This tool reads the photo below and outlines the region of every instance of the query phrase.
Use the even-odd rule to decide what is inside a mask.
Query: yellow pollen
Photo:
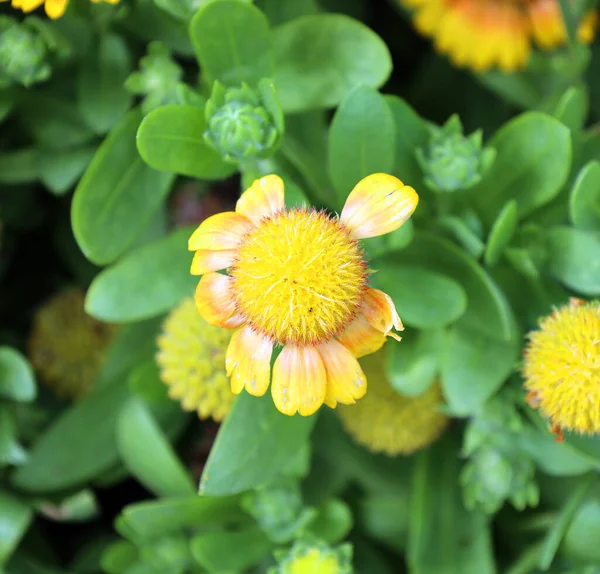
[[[524,370],[525,386],[530,392],[531,398],[549,419],[552,426],[563,430],[589,434],[600,433],[600,303],[596,302],[585,303],[576,300],[562,307],[540,322],[540,329],[529,334],[529,343],[525,353]]]
[[[350,238],[348,231],[338,220],[316,210],[296,209],[288,212],[282,211],[262,221],[258,227],[246,237],[238,252],[230,274],[233,278],[233,290],[238,310],[254,328],[281,344],[316,344],[330,339],[350,322],[361,304],[367,284],[367,274],[363,254],[357,242]]]

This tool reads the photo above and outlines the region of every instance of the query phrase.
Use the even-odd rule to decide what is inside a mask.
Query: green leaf
[[[195,496],[137,503],[126,506],[117,520],[116,527],[121,534],[129,538],[150,540],[163,537],[170,533],[181,530],[206,526],[214,527],[220,524],[234,523],[246,519],[247,515],[240,509],[239,497],[235,496],[214,498],[194,495]]]
[[[65,411],[45,432],[32,447],[27,464],[18,468],[13,477],[13,482],[17,487],[27,491],[46,492],[56,491],[78,486],[113,466],[118,458],[114,434],[117,418],[121,408],[129,396],[129,390],[124,380],[117,380],[100,388]]]
[[[575,227],[579,228],[586,231],[600,231],[600,162],[596,161],[591,161],[584,166],[579,172],[571,190],[569,201],[569,212],[570,218]]]
[[[8,492],[4,491],[0,491],[0,506],[1,510],[0,515],[0,569],[4,562],[8,559],[25,533],[32,519],[33,515],[31,508],[25,504]]]
[[[114,128],[101,145],[75,191],[71,210],[72,226],[78,244],[88,259],[97,264],[109,263],[125,252],[141,232],[164,199],[170,188],[173,178],[171,174],[157,172],[146,165],[138,154],[135,143],[136,134],[141,118],[141,112],[137,109],[131,111]]]
[[[572,87],[567,89],[558,102],[554,111],[553,116],[560,121],[573,132],[577,133],[583,129],[587,118],[589,105],[587,92],[581,87]]]
[[[27,454],[17,440],[17,434],[18,430],[16,426],[12,409],[9,404],[4,403],[0,403],[0,468],[12,465],[21,465],[27,461]]]
[[[550,567],[560,544],[580,507],[597,478],[594,473],[590,473],[586,478],[582,479],[576,489],[574,489],[560,511],[552,527],[548,530],[541,548],[538,562],[539,566],[542,570],[548,570]]]
[[[527,112],[504,125],[489,142],[489,146],[496,149],[497,155],[492,166],[485,176],[483,181],[472,190],[471,195],[485,222],[491,224],[502,207],[511,199],[516,199],[519,217],[527,215],[553,199],[559,192],[568,177],[571,161],[571,142],[569,130],[559,121],[538,112]]]
[[[490,529],[487,517],[481,512],[469,512],[464,508],[458,478],[460,462],[456,454],[458,446],[450,437],[446,437],[431,448],[419,454],[414,465],[408,540],[407,557],[410,574],[429,574],[433,573],[456,574],[492,574],[496,572],[492,549]]]
[[[393,168],[396,138],[394,118],[383,97],[375,89],[365,86],[356,86],[344,99],[335,114],[329,131],[329,172],[336,191],[336,207],[342,207],[348,194],[360,180],[373,173],[390,173]]]
[[[466,252],[474,258],[478,259],[484,251],[485,247],[483,243],[479,237],[467,223],[463,218],[454,216],[441,216],[436,221],[436,225],[450,234],[458,244],[462,246]]]
[[[13,348],[2,346],[0,349],[0,397],[14,401],[25,402],[31,401],[35,398],[37,390],[33,372],[29,364],[23,355]]]
[[[305,527],[305,532],[312,536],[331,544],[339,542],[345,538],[352,528],[353,524],[352,512],[347,504],[340,500],[332,499],[327,501],[320,506],[316,515]]]
[[[282,109],[287,113],[319,108],[329,108],[338,105],[354,87],[360,84],[376,88],[384,84],[391,72],[392,64],[390,53],[384,41],[365,25],[342,14],[319,14],[297,18],[276,28],[274,32],[274,45],[277,62],[275,80]]]
[[[37,510],[48,519],[60,522],[82,522],[90,520],[98,516],[100,511],[99,506],[93,491],[89,489],[84,489],[62,499],[59,503],[55,503],[43,501],[36,505]]]
[[[480,332],[463,327],[456,326],[448,334],[441,365],[441,382],[444,395],[452,413],[462,416],[475,413],[501,386],[516,365],[520,343],[516,339],[512,341],[501,341],[493,339]]]
[[[196,490],[190,476],[179,460],[147,406],[140,400],[136,398],[130,398],[122,407],[117,424],[117,445],[124,464],[137,479],[149,490],[158,496],[178,496],[193,495]]]
[[[600,563],[600,548],[597,534],[600,530],[600,504],[596,488],[595,496],[589,496],[585,503],[579,508],[568,529],[564,537],[561,549],[561,554],[568,558],[571,558],[586,563],[592,563],[596,564]]]
[[[40,150],[38,154],[38,166],[40,179],[49,190],[56,195],[61,195],[69,191],[72,186],[74,185],[90,163],[96,151],[96,147],[91,146],[67,150],[61,150],[57,151],[45,150]]]
[[[251,4],[232,0],[221,0],[217,2],[211,2],[202,7],[193,18],[190,25],[190,34],[200,65],[209,85],[216,80],[227,86],[238,86],[243,82],[255,86],[261,78],[273,76],[273,62],[272,39],[268,20],[260,10]]]
[[[15,102],[15,95],[14,91],[10,89],[4,89],[0,91],[0,122],[3,122],[8,116],[11,112],[14,106]]]
[[[589,296],[600,295],[600,250],[600,238],[596,234],[566,227],[556,227],[548,231],[549,271],[557,280],[579,293]]]
[[[86,122],[97,134],[104,134],[115,125],[131,106],[132,96],[123,86],[131,71],[131,58],[126,42],[119,36],[110,33],[102,35],[98,43],[94,44],[82,61],[77,86],[77,102],[79,111]]]
[[[374,277],[374,282],[394,300],[399,314],[403,321],[408,325],[423,329],[434,328],[444,326],[454,322],[463,315],[467,307],[467,298],[464,290],[459,283],[440,273],[421,267],[408,265],[404,266],[388,264],[380,269]]]
[[[224,162],[216,151],[205,143],[203,135],[207,126],[203,108],[186,105],[168,105],[156,109],[145,117],[140,126],[137,137],[138,151],[146,163],[157,170],[171,172],[203,179],[223,179],[233,173],[236,168]]]
[[[191,550],[196,561],[209,572],[242,572],[257,564],[268,556],[273,549],[273,545],[265,534],[257,526],[236,532],[208,532],[196,535],[191,541]]]
[[[15,184],[28,183],[37,180],[39,176],[38,155],[38,149],[28,148],[27,149],[17,150],[6,152],[0,154],[0,183],[5,184]]]
[[[275,478],[292,460],[309,436],[318,417],[287,416],[281,413],[275,408],[270,394],[260,397],[255,397],[243,392],[236,400],[224,423],[222,424],[202,475],[200,490],[202,494],[218,496],[239,493],[249,489],[265,485]]]
[[[493,224],[489,234],[486,249],[484,255],[485,265],[492,266],[497,263],[516,232],[518,219],[517,204],[516,200],[510,200],[502,209]]]
[[[404,183],[413,187],[419,192],[422,184],[422,171],[417,161],[415,149],[427,146],[430,135],[426,124],[406,102],[397,96],[387,95],[384,98],[390,109],[394,118],[396,129],[395,161],[393,173],[399,177]]]
[[[170,236],[151,243],[131,252],[112,266],[104,270],[94,278],[86,297],[86,310],[90,315],[107,322],[128,322],[153,317],[169,310],[179,303],[182,299],[193,294],[198,278],[190,275],[191,256],[187,249],[187,241],[193,229],[185,227],[174,232]]]
[[[129,567],[135,563],[139,556],[139,552],[136,546],[130,542],[124,540],[120,540],[110,545],[105,551],[102,556],[101,563],[102,569],[110,574],[122,574]]]

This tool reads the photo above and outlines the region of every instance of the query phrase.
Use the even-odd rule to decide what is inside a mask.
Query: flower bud
[[[352,546],[347,543],[333,548],[322,542],[310,540],[298,540],[287,553],[277,552],[278,566],[269,570],[269,574],[313,574],[317,572],[323,574],[352,574]]]

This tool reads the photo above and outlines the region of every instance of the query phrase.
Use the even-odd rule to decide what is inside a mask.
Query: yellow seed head
[[[268,570],[270,574],[350,574],[352,570],[352,548],[350,544],[343,544],[336,547],[332,547],[318,540],[301,540],[296,541],[287,554],[281,557],[277,569]]]
[[[288,570],[289,574],[338,574],[340,571],[337,559],[334,554],[329,554],[323,555],[318,549],[314,548],[307,551],[304,555],[297,558],[289,565]]]
[[[256,230],[250,233],[240,248],[234,266],[230,269],[237,306],[254,328],[281,344],[312,344],[330,339],[350,322],[360,306],[367,284],[367,271],[362,252],[357,242],[350,238],[347,230],[335,219],[315,210],[295,209],[288,212],[282,211],[262,221]]]
[[[549,419],[552,426],[563,430],[574,431],[584,434],[594,434],[600,432],[600,303],[596,302],[585,303],[576,300],[558,309],[540,322],[540,329],[529,334],[529,342],[526,348],[523,372],[525,379],[525,386],[530,392],[541,410]]]
[[[96,320],[86,314],[84,307],[85,293],[79,289],[70,289],[58,293],[49,299],[36,313],[28,345],[28,353],[32,366],[38,371],[41,380],[59,396],[66,399],[80,398],[90,390],[103,362],[106,349],[115,331],[115,327]]]
[[[201,419],[211,417],[219,423],[229,411],[235,397],[231,390],[225,370],[225,357],[226,349],[231,337],[231,331],[212,326],[199,315],[192,299],[185,299],[178,307],[173,310],[164,322],[162,332],[157,341],[159,351],[156,357],[160,370],[161,380],[169,386],[169,397],[180,400],[183,410],[196,411]]]
[[[399,394],[390,386],[384,371],[385,349],[374,354],[361,359],[360,363],[369,382],[368,393],[354,405],[340,406],[337,411],[345,429],[357,442],[376,453],[382,452],[392,456],[399,454],[409,454],[433,443],[445,429],[450,419],[438,410],[443,401],[440,385],[436,382],[419,397],[407,397]]]

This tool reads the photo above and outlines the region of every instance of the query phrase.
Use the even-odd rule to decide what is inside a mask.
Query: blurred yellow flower
[[[108,344],[111,340],[115,330],[114,326],[96,320],[86,314],[84,307],[85,293],[77,287],[59,292],[49,299],[35,314],[32,330],[28,344],[28,353],[31,364],[38,372],[42,381],[59,396],[68,399],[74,399],[83,396],[91,389],[102,364]]]
[[[160,370],[161,380],[169,386],[169,397],[180,400],[183,409],[187,411],[196,411],[201,419],[211,417],[219,423],[229,411],[235,397],[231,390],[225,370],[225,353],[231,337],[231,332],[212,326],[197,313],[193,299],[189,298],[185,300],[169,314],[163,325],[162,333],[157,340],[159,351],[156,357]]]
[[[321,542],[317,541],[313,542],[300,540],[296,542],[287,554],[281,557],[279,565],[276,569],[270,570],[270,574],[350,574],[352,570],[351,562],[352,550],[350,544],[344,544],[336,548],[332,548]]]
[[[414,25],[419,32],[434,39],[436,49],[449,57],[456,66],[468,67],[481,72],[496,66],[509,72],[525,67],[534,41],[543,49],[554,49],[566,43],[567,36],[558,0],[396,0],[414,10]],[[597,26],[597,12],[588,12],[581,21],[578,31],[578,40],[588,43],[592,42]]]
[[[265,395],[271,379],[271,358],[274,344],[284,347],[274,363],[271,390],[275,405],[284,414],[311,415],[324,403],[333,408],[338,403],[351,404],[365,394],[367,383],[356,358],[375,351],[383,345],[387,335],[400,339],[393,331],[404,329],[391,298],[383,292],[368,287],[368,269],[358,240],[390,232],[400,227],[412,214],[419,202],[416,192],[396,178],[385,174],[374,174],[359,182],[349,196],[339,218],[309,208],[285,210],[283,181],[275,174],[258,179],[238,200],[235,212],[220,213],[204,221],[189,239],[189,249],[196,251],[190,272],[203,276],[198,285],[195,298],[198,310],[211,324],[230,329],[239,328],[233,335],[226,356],[226,366],[233,392],[240,393],[243,389],[255,396]],[[228,268],[229,275],[214,272]]]
[[[541,320],[539,329],[529,334],[529,342],[525,349],[523,374],[530,404],[538,408],[549,420],[552,430],[557,434],[558,440],[562,440],[562,431],[576,431],[582,434],[595,434],[600,432],[600,302],[585,302],[573,299],[570,303],[556,310],[552,314]]]
[[[12,0],[11,5],[14,8],[22,10],[25,14],[31,12],[44,4],[45,11],[48,17],[52,19],[57,19],[63,15],[68,5],[69,0]],[[90,0],[95,3],[102,2],[113,4],[117,4],[120,0]],[[0,0],[0,2],[6,1],[8,0]]]
[[[436,382],[420,396],[414,397],[402,396],[392,388],[387,379],[384,371],[385,351],[383,350],[360,361],[369,382],[369,393],[357,405],[340,407],[338,414],[346,431],[359,443],[375,453],[383,452],[391,456],[399,454],[409,454],[430,445],[440,436],[447,426],[449,418],[438,410],[443,401],[440,385]]]

